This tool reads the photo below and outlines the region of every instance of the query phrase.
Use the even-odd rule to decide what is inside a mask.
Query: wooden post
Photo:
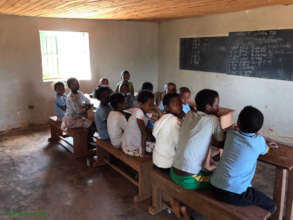
[[[155,215],[157,214],[166,208],[166,207],[163,202],[163,198],[162,191],[161,192],[159,185],[154,181],[156,180],[152,180],[152,205],[148,210],[151,215]]]
[[[287,186],[288,184],[287,190],[287,194],[286,207],[286,211],[285,220],[293,220],[293,170],[290,170],[288,173],[288,181]]]
[[[61,134],[62,136],[62,131],[56,127],[50,124],[51,136],[48,140],[49,142],[54,143],[58,142],[60,139]]]
[[[274,194],[273,196],[277,206],[277,211],[273,214],[272,219],[273,220],[282,220],[284,215],[285,200],[286,182],[287,176],[286,178],[287,170],[279,167],[276,167],[275,177],[274,190]]]
[[[72,132],[73,142],[74,142],[73,144],[74,154],[75,158],[83,158],[87,157],[88,153],[88,129],[84,128],[72,128],[74,129],[70,129],[70,135]]]
[[[139,177],[138,178],[138,195],[135,196],[134,199],[135,202],[139,202],[149,198],[150,196],[151,198],[151,177],[152,161],[150,160],[151,161],[146,161],[140,165],[140,170],[138,173]]]

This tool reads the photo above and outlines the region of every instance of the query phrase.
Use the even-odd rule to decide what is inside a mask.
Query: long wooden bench
[[[97,146],[97,150],[98,164],[100,165],[104,163],[108,165],[118,172],[132,183],[138,187],[138,195],[134,196],[134,201],[137,202],[145,200],[151,197],[151,180],[150,176],[152,165],[152,157],[149,156],[141,158],[142,157],[134,157],[127,155],[120,149],[115,148],[111,145],[110,141],[106,141],[98,139],[96,140]],[[109,155],[110,155],[118,159],[128,166],[135,170],[138,175],[138,179],[134,178],[114,163],[109,160]]]
[[[243,207],[239,207],[231,205],[218,201],[212,197],[212,193],[208,190],[185,190],[180,187],[173,182],[167,175],[158,170],[152,169],[151,177],[152,179],[152,205],[149,209],[149,213],[153,215],[158,213],[167,208],[164,201],[163,196],[165,194],[183,203],[187,206],[195,210],[210,220],[247,220],[266,219],[270,216],[270,212],[258,207],[254,206]]]
[[[52,143],[57,143],[61,140],[65,142],[73,148],[73,154],[75,158],[83,158],[87,157],[88,153],[88,129],[84,128],[76,128],[68,129],[65,133],[73,138],[73,144],[66,139],[63,135],[62,136],[63,132],[61,129],[61,121],[57,120],[57,116],[53,116],[49,118],[49,124],[51,132],[51,137],[47,140]]]

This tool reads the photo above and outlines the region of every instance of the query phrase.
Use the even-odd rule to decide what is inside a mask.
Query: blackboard
[[[228,37],[208,37],[204,38],[180,38],[180,69],[195,70],[225,73],[226,71],[226,65],[227,47]]]
[[[293,30],[272,30],[270,31],[263,31],[241,32],[233,32],[229,34],[229,50],[227,70],[228,74],[256,77],[274,79],[289,80],[293,80]]]
[[[180,38],[180,69],[205,71],[210,72],[214,72],[245,76],[293,81],[293,30],[268,30],[266,31],[234,32],[230,33],[228,37],[216,37],[194,38]]]

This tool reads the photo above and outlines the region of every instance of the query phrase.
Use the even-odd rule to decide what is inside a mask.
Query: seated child
[[[93,135],[95,132],[95,124],[91,121],[87,119],[87,112],[92,106],[89,99],[85,97],[83,93],[79,91],[79,83],[77,79],[75,78],[71,78],[67,80],[67,83],[68,87],[71,91],[68,96],[66,102],[66,113],[62,120],[61,129],[65,130],[69,128],[76,128],[80,127],[83,128],[87,128],[89,129],[88,138],[88,142],[89,144],[92,140]]]
[[[58,119],[59,120],[60,120],[65,116],[66,110],[66,103],[67,95],[65,93],[65,87],[63,83],[64,82],[58,82],[54,84],[54,89],[56,92],[56,96],[54,102],[55,112]]]
[[[251,182],[254,176],[258,157],[267,153],[268,149],[265,139],[261,136],[257,135],[257,133],[262,127],[264,118],[262,113],[257,109],[251,106],[247,106],[240,112],[237,124],[240,129],[232,129],[228,130],[223,153],[219,165],[214,172],[211,177],[212,190],[218,200],[238,206],[244,206],[255,205],[274,213],[276,207],[274,201],[261,192],[251,187]],[[276,143],[269,143],[269,147],[277,147]]]
[[[168,94],[164,96],[163,102],[166,112],[166,114],[161,117],[155,124],[153,131],[153,135],[156,139],[155,147],[153,153],[153,164],[159,169],[163,171],[168,174],[171,167],[173,163],[175,155],[179,137],[179,133],[181,125],[181,120],[178,118],[182,111],[182,104],[179,96],[176,92],[172,94]]]
[[[170,83],[164,85],[164,92],[162,93],[157,94],[156,100],[156,104],[158,105],[160,110],[163,111],[164,111],[163,100],[163,99],[166,94],[170,94],[175,93],[177,92],[176,85],[176,84],[172,82],[168,82]]]
[[[111,109],[111,108],[109,105],[109,98],[111,94],[112,90],[108,87],[99,87],[95,92],[94,97],[100,101],[100,103],[96,110],[95,115],[95,121],[97,132],[99,136],[100,139],[105,140],[110,140],[107,129],[107,122],[108,114],[110,113]]]
[[[141,91],[142,90],[147,90],[151,92],[153,92],[153,84],[149,82],[144,82],[142,85]]]
[[[129,71],[125,70],[123,72],[122,70],[121,76],[122,80],[117,84],[115,92],[119,92],[120,90],[120,88],[123,83],[127,83],[128,84],[128,88],[131,95],[134,96],[134,89],[133,84],[130,80],[129,82],[130,76],[130,75]]]
[[[109,87],[109,80],[106,78],[102,78],[104,77],[100,78],[98,87]]]
[[[190,100],[191,92],[189,88],[185,87],[182,87],[179,89],[180,93],[180,100],[181,98],[183,112],[186,114],[193,108],[194,110],[194,104],[192,104]]]
[[[119,93],[122,94],[125,100],[125,105],[126,105],[125,107],[126,109],[134,107],[133,106],[134,98],[129,92],[128,83],[124,83],[120,86]]]
[[[134,108],[131,116],[128,121],[124,134],[122,138],[122,150],[127,154],[133,156],[144,156],[146,152],[146,144],[148,136],[146,127],[148,122],[148,118],[147,118],[146,114],[152,112],[154,105],[154,97],[153,93],[144,90],[139,93],[137,99],[139,104],[139,108]]]
[[[210,172],[204,169],[203,165],[208,154],[210,143],[213,142],[213,145],[220,147],[224,138],[224,134],[221,128],[219,120],[216,115],[219,109],[219,97],[217,92],[213,90],[205,89],[197,93],[195,100],[198,111],[196,112],[192,111],[188,112],[182,125],[179,137],[178,145],[173,165],[170,171],[170,177],[175,183],[185,189],[189,189],[191,190],[208,187],[209,185],[209,180]],[[213,169],[214,167],[209,168]]]
[[[125,109],[125,100],[123,95],[119,93],[115,93],[110,96],[110,103],[113,109],[108,115],[107,124],[108,133],[112,144],[115,147],[119,148],[121,145],[121,141],[123,133],[127,125],[127,121],[125,116],[123,112],[123,109]]]

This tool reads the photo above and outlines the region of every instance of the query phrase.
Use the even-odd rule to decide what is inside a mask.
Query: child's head
[[[121,72],[121,77],[124,81],[128,81],[130,79],[130,75],[129,71],[125,70]]]
[[[176,90],[176,84],[172,82],[170,82],[164,86],[165,88],[166,95],[167,94],[172,93],[176,93],[177,91],[176,92],[177,88]]]
[[[246,106],[240,113],[238,119],[238,126],[240,130],[241,131],[247,133],[257,133],[262,127],[264,119],[262,112],[255,108],[251,106]]]
[[[124,83],[120,86],[119,91],[120,93],[124,95],[125,95],[130,92],[129,91],[128,83]]]
[[[219,97],[218,92],[210,89],[204,89],[200,91],[199,91],[196,96],[195,99],[197,110],[200,111],[204,112],[208,114],[217,114],[217,113],[219,110]]]
[[[180,93],[180,98],[182,103],[184,104],[188,104],[190,101],[191,92],[189,88],[185,87],[182,87],[179,89]]]
[[[107,78],[100,78],[99,82],[99,86],[104,87],[108,87],[109,86],[109,82]]]
[[[67,81],[68,88],[73,92],[77,92],[79,89],[80,88],[78,80],[75,78],[69,78]]]
[[[125,109],[126,103],[125,104],[125,99],[123,95],[119,93],[115,93],[110,96],[110,103],[112,107],[115,111],[123,111],[121,110]]]
[[[64,94],[65,92],[65,86],[63,82],[56,82],[54,85],[54,89],[59,96],[60,94],[60,96]]]
[[[144,82],[142,86],[141,90],[147,90],[151,92],[153,92],[153,84],[149,82]]]
[[[94,97],[100,101],[102,105],[107,105],[109,101],[109,97],[112,91],[111,90],[109,87],[99,87],[99,88],[95,90]]]
[[[166,112],[168,113],[172,113],[178,116],[182,113],[182,102],[181,102],[179,94],[175,93],[171,93],[173,94],[166,94],[163,99],[163,104]]]
[[[138,95],[137,100],[141,109],[146,113],[150,113],[153,110],[154,106],[154,96],[152,92],[145,90],[141,91],[140,91]]]

